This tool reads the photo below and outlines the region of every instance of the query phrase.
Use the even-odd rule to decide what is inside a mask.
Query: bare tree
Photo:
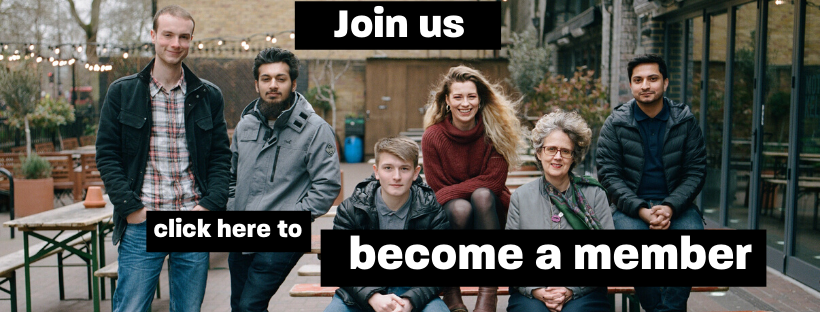
[[[321,68],[320,73],[311,77],[317,89],[317,99],[324,101],[330,104],[332,115],[332,122],[331,124],[334,131],[339,131],[336,127],[336,113],[337,111],[335,99],[335,84],[350,67],[351,61],[347,60],[343,69],[337,74],[335,74],[333,66],[333,60],[329,58],[328,59],[315,61],[315,68]]]
[[[88,62],[96,62],[98,58],[96,49],[97,35],[99,25],[100,9],[101,0],[91,0],[90,21],[87,23],[82,20],[79,15],[74,0],[65,0],[69,3],[70,9],[70,13],[75,21],[84,32],[86,41],[86,47],[85,51]]]

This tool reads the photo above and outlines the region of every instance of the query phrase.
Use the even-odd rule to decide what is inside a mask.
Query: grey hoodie
[[[294,93],[295,104],[280,114],[272,128],[268,127],[266,119],[255,110],[258,99],[252,102],[244,109],[240,120],[236,127],[230,149],[232,153],[229,192],[228,211],[310,211],[313,219],[326,213],[332,205],[341,188],[339,159],[337,154],[335,135],[330,125],[317,115],[305,98],[300,93]]]

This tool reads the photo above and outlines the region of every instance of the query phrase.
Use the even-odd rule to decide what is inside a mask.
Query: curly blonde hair
[[[427,105],[427,111],[424,117],[424,125],[425,129],[446,119],[451,117],[447,107],[446,99],[450,94],[452,83],[470,81],[475,84],[480,101],[478,113],[481,114],[485,129],[485,137],[493,146],[498,153],[502,155],[509,165],[509,170],[519,166],[520,160],[517,150],[521,140],[520,123],[515,114],[518,103],[508,99],[498,84],[492,84],[478,70],[462,65],[450,68],[449,72],[443,76],[436,88],[437,92],[430,100]]]
[[[563,131],[570,139],[575,144],[574,149],[573,162],[570,166],[570,172],[576,165],[584,160],[585,156],[591,145],[592,132],[585,120],[576,112],[567,112],[557,109],[551,113],[541,117],[531,132],[530,138],[533,148],[537,150],[543,146],[543,139],[556,130]],[[539,170],[543,170],[541,161],[538,157],[538,153],[536,153],[536,164]]]

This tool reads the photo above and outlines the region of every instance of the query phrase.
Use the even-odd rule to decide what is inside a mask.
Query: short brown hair
[[[376,165],[378,166],[379,163],[380,153],[388,153],[393,155],[406,162],[412,162],[414,168],[418,166],[419,150],[418,144],[414,141],[406,137],[400,136],[398,137],[388,137],[380,139],[374,146],[374,150]]]
[[[171,5],[164,7],[157,12],[153,19],[153,30],[156,32],[158,29],[158,18],[162,15],[166,14],[184,19],[190,20],[193,24],[192,31],[192,36],[194,31],[195,26],[195,22],[191,14],[186,10],[180,6],[176,5]]]

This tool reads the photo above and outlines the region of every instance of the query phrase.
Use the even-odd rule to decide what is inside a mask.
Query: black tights
[[[486,188],[479,188],[474,191],[471,196],[469,201],[464,199],[456,199],[448,201],[444,206],[448,216],[451,228],[460,230],[465,229],[500,229],[500,224],[496,209],[497,198],[492,191]]]

